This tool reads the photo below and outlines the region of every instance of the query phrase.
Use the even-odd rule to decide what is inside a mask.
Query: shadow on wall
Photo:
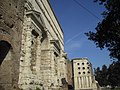
[[[61,81],[63,85],[67,85],[68,89],[69,90],[74,90],[72,85],[69,85],[65,78],[62,78]]]
[[[68,90],[74,90],[72,85],[68,85]]]
[[[67,82],[65,78],[62,78],[61,81],[63,85],[67,84]]]

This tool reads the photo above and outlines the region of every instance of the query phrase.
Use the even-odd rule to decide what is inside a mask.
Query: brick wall
[[[8,90],[9,87],[9,90],[18,90],[18,86],[17,83],[18,85],[19,71],[19,67],[20,51],[21,41],[22,25],[23,21],[24,17],[23,19],[24,7],[24,0],[0,0],[0,41],[4,41],[8,42],[11,46],[11,49],[10,49],[12,53],[9,59],[10,59],[9,61],[3,60],[2,64],[0,66],[2,67],[0,71],[1,75],[0,74],[0,79],[5,78],[4,80],[0,80],[0,89],[3,90]],[[9,79],[12,81],[8,83],[7,80],[7,79]],[[1,50],[0,52],[2,52]],[[4,84],[1,84],[2,83]]]

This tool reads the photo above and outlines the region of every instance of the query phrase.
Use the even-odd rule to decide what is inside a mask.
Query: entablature
[[[58,56],[60,54],[60,50],[61,50],[60,44],[58,40],[50,40],[50,43],[53,44],[54,47],[53,47],[56,53],[58,53]]]
[[[33,10],[34,8],[31,3],[27,0],[25,0],[25,10]]]
[[[44,30],[45,26],[41,13],[34,10],[27,10],[26,12],[26,16],[29,16],[35,23],[40,29],[41,27],[41,30]]]

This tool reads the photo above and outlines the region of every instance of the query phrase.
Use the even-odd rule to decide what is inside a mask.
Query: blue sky
[[[98,3],[94,3],[93,0],[76,0],[95,15],[100,18],[98,19],[97,20],[97,18],[92,15],[87,11],[81,7],[73,0],[50,0],[50,2],[57,18],[62,28],[64,33],[65,51],[67,52],[68,56],[69,59],[85,57],[87,57],[92,64],[93,64],[93,68],[100,67],[104,64],[108,65],[107,66],[111,63],[112,63],[109,57],[109,53],[106,49],[102,50],[101,50],[95,46],[94,42],[88,40],[84,33],[90,31],[95,31],[95,26],[96,28],[97,24],[100,20],[98,20],[101,19],[102,21],[102,18],[101,13],[105,10],[103,6],[99,5]]]

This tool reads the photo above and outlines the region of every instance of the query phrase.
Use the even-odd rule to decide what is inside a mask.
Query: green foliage
[[[103,86],[104,87],[108,85],[112,86],[112,88],[113,88],[117,87],[115,86],[120,87],[120,61],[115,61],[117,62],[113,62],[107,69],[106,65],[103,65],[101,71],[99,67],[96,69],[95,70],[95,77],[98,82],[99,82],[100,86]]]
[[[108,78],[107,79],[108,74],[108,70],[106,65],[104,65],[103,64],[102,69],[101,71],[99,67],[96,69],[95,70],[95,77],[98,82],[99,82],[100,86],[105,86],[109,85]]]
[[[102,80],[101,73],[102,73],[99,67],[96,69],[95,70],[95,78],[98,82],[101,87],[102,85]]]
[[[111,86],[115,87],[116,86],[120,86],[120,61],[116,61],[118,62],[114,62],[110,65],[108,71],[109,69],[109,75],[108,79],[110,83]]]
[[[119,9],[120,4],[120,0],[96,0],[94,1],[99,1],[100,3],[100,4],[104,5],[105,9],[106,7],[106,12],[105,10],[102,14],[104,18],[101,22],[99,22],[96,28],[96,32],[93,32],[89,31],[88,33],[84,33],[88,36],[88,39],[94,41],[94,42],[96,45],[98,47],[102,49],[106,47],[109,51],[110,52],[110,56],[111,58],[115,58],[119,60],[120,60],[120,7]]]

